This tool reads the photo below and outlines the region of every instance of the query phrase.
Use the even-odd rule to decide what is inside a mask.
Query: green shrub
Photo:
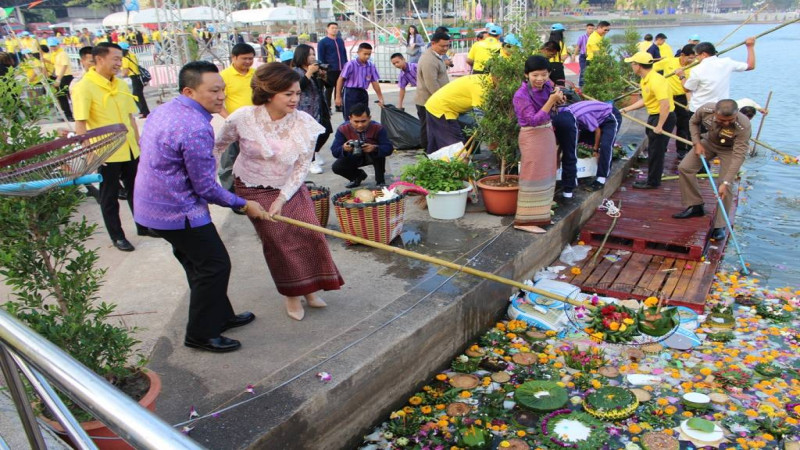
[[[610,42],[605,38],[601,40],[599,50],[595,53],[591,62],[587,67],[584,79],[585,83],[583,90],[585,94],[600,101],[608,101],[613,99],[624,92],[627,85],[623,78],[624,76],[621,64],[612,51]]]

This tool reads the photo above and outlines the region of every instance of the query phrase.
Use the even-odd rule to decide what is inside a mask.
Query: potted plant
[[[498,161],[500,166],[500,175],[492,175],[481,178],[478,182],[487,211],[491,214],[502,215],[513,215],[516,211],[519,186],[518,176],[508,174],[509,170],[516,165],[519,159],[518,138],[520,130],[512,101],[515,93],[524,79],[524,65],[528,56],[537,52],[540,46],[540,42],[535,27],[527,27],[521,37],[522,48],[512,48],[509,57],[498,55],[493,56],[486,65],[491,76],[486,82],[491,85],[486,88],[482,106],[484,114],[478,123],[477,131],[479,140],[489,143],[489,149]]]
[[[58,346],[93,371],[138,400],[146,397],[151,404],[145,406],[154,410],[155,395],[160,389],[160,381],[154,373],[141,370],[146,358],[134,351],[138,341],[132,336],[135,330],[120,324],[108,323],[115,308],[113,304],[99,301],[98,294],[106,270],[97,267],[98,250],[87,248],[86,243],[96,230],[96,225],[89,223],[85,217],[75,218],[78,207],[85,197],[76,187],[51,190],[35,197],[0,197],[0,273],[13,293],[3,307],[35,331]],[[43,133],[36,123],[51,108],[23,97],[24,86],[15,80],[13,71],[0,79],[0,123],[0,158],[25,148],[53,140],[55,133]],[[81,409],[68,398],[61,397],[79,421],[91,420],[92,416]],[[131,448],[121,440],[104,440],[96,442],[100,448]],[[103,425],[98,422],[89,422],[83,425],[93,436],[114,434],[95,431]]]
[[[462,217],[465,213],[467,197],[472,188],[468,181],[472,176],[473,170],[469,163],[458,158],[445,160],[439,159],[430,159],[422,155],[417,160],[416,164],[405,167],[402,174],[402,179],[416,184],[428,190],[429,194],[426,197],[429,213],[432,218],[449,220]]]

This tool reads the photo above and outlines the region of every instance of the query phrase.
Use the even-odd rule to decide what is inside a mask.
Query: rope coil
[[[621,212],[619,208],[615,205],[613,200],[608,199],[604,199],[602,204],[597,208],[600,210],[605,211],[608,216],[613,218],[617,218],[621,216]]]

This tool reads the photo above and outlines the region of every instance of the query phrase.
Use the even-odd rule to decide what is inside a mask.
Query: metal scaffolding
[[[359,33],[364,31],[364,23],[363,18],[364,8],[362,0],[347,0],[346,4],[349,10],[354,13],[349,16],[350,20],[354,23],[356,29]]]
[[[213,25],[215,34],[219,32],[220,40],[219,51],[224,51],[224,55],[229,55],[231,48],[231,41],[227,36],[230,34],[235,36],[236,32],[234,25],[228,19],[233,11],[233,5],[231,0],[208,0],[208,5],[212,10],[212,21],[207,24],[210,30]],[[203,48],[203,41],[197,43]]]
[[[528,0],[511,0],[511,3],[506,8],[506,23],[509,23],[507,32],[519,35],[524,29],[527,24]]]
[[[373,4],[374,9],[373,14],[376,23],[385,27],[395,25],[395,4],[394,0],[374,0]]]
[[[453,9],[454,19],[457,21],[467,19],[465,12],[466,12],[464,2],[463,0],[453,0]]]
[[[429,9],[430,11],[430,16],[435,26],[440,26],[443,22],[443,13],[442,0],[431,0]]]
[[[158,22],[157,26],[160,33],[161,41],[158,56],[162,63],[168,66],[174,66],[181,67],[190,61],[185,33],[181,26],[182,22],[180,0],[160,0],[161,7],[156,6],[156,18]]]

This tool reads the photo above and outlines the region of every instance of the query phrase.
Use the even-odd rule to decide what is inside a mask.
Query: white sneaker
[[[320,167],[318,163],[314,162],[312,162],[309,169],[309,172],[315,174],[319,174],[323,173],[323,169]]]
[[[317,152],[315,156],[314,162],[321,166],[325,164],[325,162],[322,156],[321,152]]]

